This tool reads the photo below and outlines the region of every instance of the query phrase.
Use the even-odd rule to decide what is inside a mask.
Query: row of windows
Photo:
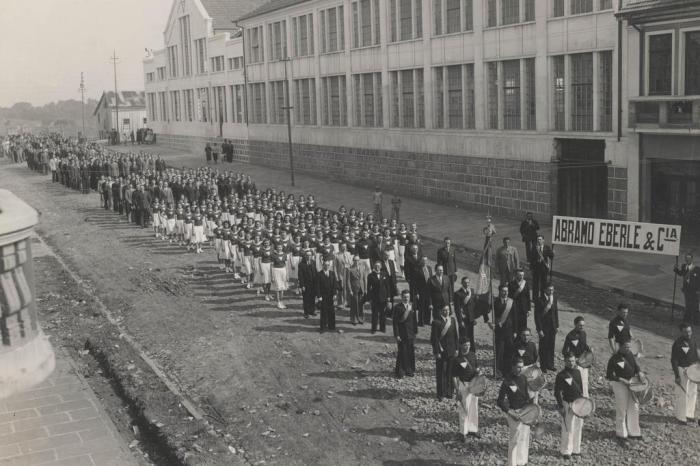
[[[229,86],[217,86],[210,88],[189,89],[166,92],[147,93],[148,115],[151,121],[162,121],[166,122],[173,121],[199,122],[244,123],[244,85],[233,85]]]
[[[203,121],[242,123],[246,104],[250,105],[249,122],[255,124],[286,124],[288,105],[292,107],[295,123],[301,125],[348,126],[348,117],[353,117],[353,125],[360,127],[383,127],[385,98],[381,72],[353,74],[349,84],[345,75],[322,77],[317,85],[315,78],[295,79],[288,90],[286,81],[258,82],[248,84],[247,103],[243,85],[197,89],[197,106],[193,102],[193,91],[184,91],[184,116],[180,114],[181,104],[180,91],[160,92],[156,95],[149,92],[148,101],[151,121]],[[551,61],[552,128],[557,131],[611,131],[613,98],[612,75],[612,51],[554,56]],[[537,104],[535,58],[520,59],[486,63],[485,97],[486,101],[485,127],[494,130],[537,130],[536,108]],[[473,63],[431,68],[433,127],[437,129],[474,129],[476,125],[475,104],[476,89]],[[426,92],[424,68],[388,72],[387,108],[390,128],[426,128],[425,112]],[[349,91],[353,99],[352,111],[347,108]],[[152,111],[157,108],[158,116]]]

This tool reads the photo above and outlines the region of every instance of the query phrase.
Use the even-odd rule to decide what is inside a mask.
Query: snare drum
[[[595,403],[593,399],[584,397],[580,397],[573,401],[570,405],[572,411],[574,415],[580,418],[585,418],[591,416],[595,410]]]
[[[699,363],[695,363],[687,367],[685,370],[686,375],[688,379],[689,380],[694,383],[700,383],[700,361]]]
[[[528,389],[533,392],[538,392],[543,389],[546,384],[546,380],[540,368],[534,365],[532,365],[523,370],[523,374],[527,380]]]
[[[486,390],[487,380],[485,376],[481,375],[476,375],[469,383],[469,389],[468,387],[469,394],[479,397],[483,395]]]
[[[536,425],[541,418],[542,414],[542,410],[540,406],[536,404],[532,403],[516,411],[518,420],[524,424],[530,426]]]
[[[587,350],[579,356],[578,361],[578,365],[582,368],[590,368],[595,362],[595,357],[591,350]]]

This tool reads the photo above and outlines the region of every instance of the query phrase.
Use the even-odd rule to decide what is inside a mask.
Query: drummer
[[[629,339],[622,339],[616,353],[611,356],[607,368],[607,378],[615,395],[616,416],[615,425],[617,439],[622,442],[628,440],[641,440],[642,438],[639,422],[639,404],[629,388],[630,384],[630,379],[643,374],[634,356],[630,350],[631,343]]]
[[[587,344],[587,336],[584,329],[585,325],[585,319],[581,316],[577,316],[574,320],[574,329],[569,332],[566,336],[562,352],[563,355],[572,354],[578,359],[583,353],[591,351],[589,346]],[[581,376],[583,392],[583,397],[588,397],[588,383],[589,369],[577,366]]]
[[[470,385],[472,381],[480,372],[477,368],[477,361],[475,352],[471,351],[471,345],[469,339],[464,338],[461,343],[459,356],[456,358],[453,372],[458,404],[458,411],[460,430],[462,436],[463,442],[467,442],[469,436],[480,438],[478,431],[478,397],[470,392]]]
[[[581,443],[583,423],[583,419],[573,414],[571,403],[577,399],[583,397],[582,377],[576,363],[576,356],[572,353],[566,353],[564,356],[565,368],[557,374],[554,389],[554,393],[562,419],[560,451],[564,459],[570,459],[572,455],[577,456],[581,456]]]
[[[692,425],[696,423],[695,412],[698,384],[689,380],[686,370],[690,366],[700,361],[700,352],[696,341],[692,334],[692,326],[688,323],[683,323],[679,326],[681,334],[674,342],[672,346],[671,363],[675,378],[675,416],[679,421],[688,425]]]
[[[506,418],[509,426],[509,444],[507,466],[525,466],[528,462],[530,435],[530,426],[520,421],[517,411],[532,403],[528,389],[527,381],[523,373],[524,363],[521,358],[514,358],[512,364],[512,370],[505,375],[498,395],[497,404],[501,410],[507,414]]]
[[[632,337],[631,331],[628,320],[629,312],[629,306],[625,303],[620,303],[617,308],[616,316],[609,322],[609,328],[608,337],[611,353],[614,354],[617,352],[623,341],[631,341]]]
[[[534,368],[538,368],[538,350],[536,344],[531,339],[531,331],[529,328],[525,328],[520,331],[518,338],[515,340],[512,357],[522,359],[524,363],[523,373],[527,376],[528,372]],[[530,391],[530,397],[533,399],[534,403],[538,403],[539,392],[535,391]]]

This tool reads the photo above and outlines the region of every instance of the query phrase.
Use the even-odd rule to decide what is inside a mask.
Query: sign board
[[[552,228],[552,243],[556,244],[604,249],[676,256],[679,255],[681,235],[681,226],[612,220],[574,217],[554,216]]]

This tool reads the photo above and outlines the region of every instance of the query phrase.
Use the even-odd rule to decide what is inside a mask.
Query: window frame
[[[672,59],[671,64],[671,89],[670,96],[677,95],[678,86],[676,72],[677,62],[676,29],[665,29],[646,32],[644,39],[644,95],[649,97],[650,71],[650,61],[649,57],[650,53],[650,37],[658,35],[664,35],[671,34],[671,41],[672,45],[671,52]]]
[[[677,89],[677,94],[681,96],[686,96],[686,61],[685,59],[687,43],[686,38],[686,33],[691,32],[700,32],[700,26],[694,26],[690,27],[678,28],[679,37],[678,40],[678,66]],[[676,64],[674,61],[673,65],[673,69],[676,70]],[[674,37],[673,43],[675,47],[676,42]]]

